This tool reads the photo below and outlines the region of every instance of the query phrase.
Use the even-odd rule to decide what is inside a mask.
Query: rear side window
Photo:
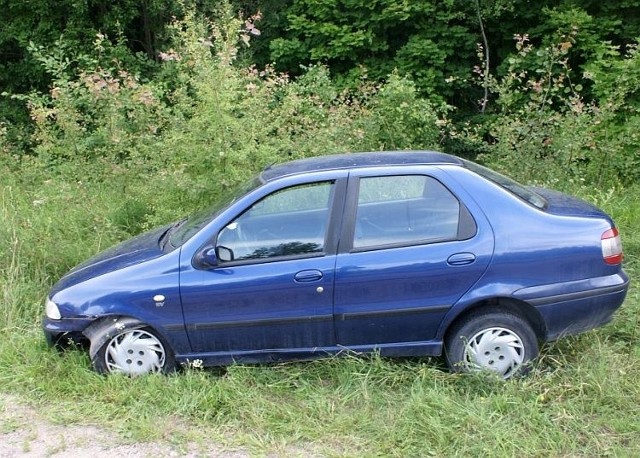
[[[421,175],[368,177],[360,179],[356,213],[353,246],[355,250],[391,246],[398,246],[456,240],[473,237],[476,231],[475,223],[468,211],[449,190],[436,179]],[[461,231],[462,226],[466,227]]]
[[[540,209],[546,209],[548,204],[545,198],[512,179],[473,162],[461,159],[465,166],[470,170],[505,189],[516,196],[534,206]]]

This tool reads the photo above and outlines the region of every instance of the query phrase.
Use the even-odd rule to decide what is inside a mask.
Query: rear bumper
[[[546,329],[546,340],[553,340],[566,335],[575,334],[599,327],[610,321],[613,314],[623,303],[629,287],[629,278],[622,270],[620,273],[610,276],[557,284],[538,286],[517,291],[514,297],[525,301],[534,306],[538,311],[544,320]]]

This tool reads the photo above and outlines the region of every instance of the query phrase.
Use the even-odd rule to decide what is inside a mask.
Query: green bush
[[[587,74],[593,83],[592,91],[597,97],[589,103],[582,94],[584,87],[573,82],[576,78],[568,57],[573,42],[579,38],[579,32],[574,30],[569,34],[561,36],[559,42],[538,48],[530,44],[527,36],[516,36],[517,53],[510,59],[508,71],[503,77],[490,78],[489,85],[496,99],[497,114],[478,129],[467,129],[469,142],[481,145],[484,150],[481,159],[525,182],[534,180],[540,183],[585,183],[599,187],[609,187],[636,183],[640,178],[640,155],[633,145],[637,142],[638,104],[635,99],[636,87],[629,81],[637,81],[639,62],[635,47],[626,55],[606,53],[593,61]]]
[[[347,151],[435,147],[440,137],[437,111],[419,97],[411,81],[392,75],[387,84],[374,86],[364,81],[359,91],[341,93],[330,79],[327,67],[313,66],[295,80],[268,67],[262,70],[237,66],[238,46],[245,46],[247,35],[243,22],[221,6],[216,22],[190,17],[172,24],[173,47],[160,54],[162,62],[158,78],[147,82],[127,70],[104,35],[95,40],[93,55],[67,56],[63,40],[50,56],[44,48],[34,46],[32,50],[54,80],[48,93],[33,92],[26,98],[34,125],[33,148],[29,153],[19,153],[6,131],[0,130],[0,169],[3,197],[2,236],[11,243],[1,246],[0,270],[12,279],[23,278],[31,299],[9,300],[20,311],[7,320],[37,316],[46,287],[75,264],[94,253],[126,237],[185,216],[269,164],[297,158]],[[14,280],[6,283],[14,289]]]

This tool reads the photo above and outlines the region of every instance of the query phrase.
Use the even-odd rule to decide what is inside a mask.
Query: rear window
[[[546,209],[548,204],[545,198],[535,192],[512,179],[494,171],[473,162],[461,159],[465,166],[470,170],[505,189],[530,204],[540,209]]]

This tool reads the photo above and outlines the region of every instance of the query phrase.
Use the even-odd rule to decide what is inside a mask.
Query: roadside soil
[[[130,443],[118,438],[118,434],[96,426],[86,425],[56,425],[45,419],[33,408],[21,403],[16,397],[0,394],[0,458],[27,457],[87,457],[96,458],[104,456],[111,458],[128,457],[193,457],[238,458],[251,456],[248,452],[229,450],[215,444],[186,450],[173,444],[157,442],[151,443]]]

